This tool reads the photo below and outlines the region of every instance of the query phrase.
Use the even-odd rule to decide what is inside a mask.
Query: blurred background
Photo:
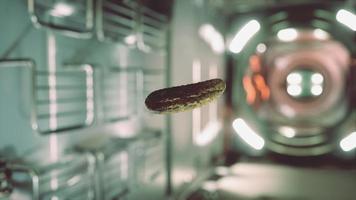
[[[0,200],[51,200],[186,199],[190,200],[245,199],[290,199],[297,200],[324,199],[352,200],[356,199],[356,4],[353,0],[120,0],[2,0],[0,7]],[[145,97],[152,91],[166,87],[193,83],[218,77],[226,81],[227,89],[219,100],[191,111],[163,115],[153,114],[144,107]]]

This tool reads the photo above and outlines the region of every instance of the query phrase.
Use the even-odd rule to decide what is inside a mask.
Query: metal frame
[[[7,198],[11,194],[12,188],[10,184],[8,182],[8,178],[6,174],[8,169],[6,162],[4,160],[0,160],[0,199]]]
[[[38,176],[36,171],[27,166],[16,164],[11,164],[10,163],[9,168],[11,171],[27,173],[30,176],[31,180],[32,199],[35,200],[39,200],[39,195],[40,197],[39,190],[39,176]]]
[[[86,39],[91,38],[93,34],[94,24],[94,10],[93,6],[94,6],[93,0],[86,0],[87,4],[86,13],[86,21],[85,25],[87,29],[86,31],[76,30],[75,29],[59,25],[56,25],[42,21],[41,20],[36,14],[35,11],[36,7],[35,4],[35,0],[28,0],[28,13],[29,11],[31,21],[35,27],[40,28],[45,28],[56,31],[75,38]]]
[[[131,18],[133,19],[132,24],[132,30],[129,30],[129,28],[125,29],[125,31],[132,31],[132,35],[136,37],[135,46],[140,50],[148,53],[151,49],[150,47],[159,49],[163,49],[167,46],[166,42],[167,34],[167,19],[165,16],[158,13],[140,4],[135,4],[132,8]],[[104,41],[108,40],[111,41],[116,39],[111,39],[105,35],[104,18],[104,11],[103,4],[105,0],[98,0],[96,3],[96,20],[95,18],[96,26],[96,31],[97,37],[99,41]],[[161,29],[153,28],[159,25]],[[120,21],[120,17],[115,20]],[[157,45],[153,45],[156,43],[161,43]],[[131,34],[127,34],[128,37]],[[124,30],[119,29],[123,32]]]
[[[158,13],[144,6],[141,6],[139,14],[140,15],[139,32],[141,36],[141,42],[143,46],[145,46],[147,42],[147,45],[159,49],[163,49],[167,46],[166,42],[167,34],[167,19],[165,16]]]
[[[113,40],[114,39],[110,39],[105,35],[104,26],[104,10],[103,5],[104,7],[104,1],[107,1],[105,0],[97,0],[96,3],[96,20],[95,18],[96,26],[96,32],[98,40],[101,41]],[[133,9],[131,15],[132,13],[133,22],[132,33],[135,35],[137,35],[138,20],[137,17],[137,10]],[[120,18],[117,18],[118,22]]]
[[[31,182],[31,195],[33,200],[40,200],[41,193],[40,190],[40,175],[38,169],[37,169],[32,166],[25,163],[17,164],[19,163],[9,163],[8,165],[8,169],[16,173],[17,172],[25,173],[29,175]],[[94,163],[95,165],[94,157],[85,154],[81,156],[85,156],[85,160],[87,160],[86,164],[87,168],[86,167],[87,172],[86,172],[88,177],[90,178],[90,177],[94,178]],[[91,181],[87,182],[90,183],[94,190],[94,185]],[[60,164],[61,160],[57,163]],[[73,160],[77,160],[74,157]]]
[[[133,105],[137,105],[141,98],[142,100],[143,98],[142,94],[143,92],[143,71],[141,68],[135,67],[120,68],[118,67],[109,67],[103,74],[104,77],[106,73],[112,72],[110,73],[117,73],[117,75],[124,73],[128,75],[133,75],[135,79],[135,90],[138,94],[135,95],[135,99],[136,103]],[[130,119],[133,116],[137,116],[139,112],[138,113],[139,108],[135,107],[137,108],[129,115],[120,117],[106,121],[105,110],[104,113],[104,121],[106,122],[110,122],[114,123],[116,122]],[[102,78],[102,91],[106,90],[105,89],[104,82],[107,78]],[[104,94],[102,94],[101,97],[103,100],[106,99]],[[103,102],[103,105],[105,105],[105,102]]]
[[[0,60],[0,67],[24,67],[30,69],[32,84],[31,82],[31,117],[31,126],[34,131],[41,134],[57,133],[77,129],[87,127],[93,125],[95,120],[95,113],[93,109],[92,118],[88,118],[88,114],[86,114],[87,117],[85,123],[81,125],[61,128],[54,130],[45,131],[40,129],[38,122],[37,101],[36,82],[36,78],[37,74],[35,62],[30,59],[16,59],[12,60]],[[94,76],[91,76],[91,80],[89,80],[88,74],[93,73],[93,69],[91,65],[85,64],[81,65],[68,65],[65,70],[73,70],[77,71],[79,67],[79,69],[85,71],[87,76],[87,85],[89,81],[91,81],[91,83],[94,84]],[[93,99],[92,105],[89,105],[94,109],[95,100],[94,89],[94,85],[92,89],[93,89],[92,94],[86,94],[88,95],[92,95]],[[52,72],[47,72],[50,73]],[[88,92],[90,91],[85,91]]]

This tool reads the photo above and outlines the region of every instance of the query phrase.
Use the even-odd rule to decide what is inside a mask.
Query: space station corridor
[[[356,200],[356,0],[0,0],[0,200]]]

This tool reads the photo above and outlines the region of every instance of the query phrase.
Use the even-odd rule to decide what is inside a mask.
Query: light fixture
[[[292,28],[286,28],[288,29],[283,29],[278,31],[277,36],[279,40],[286,42],[290,42],[295,40],[296,38],[297,40],[298,35],[298,31],[296,29]]]
[[[320,40],[325,40],[329,38],[329,33],[328,33],[325,31],[321,29],[315,29],[313,32],[314,37]]]
[[[136,43],[137,39],[136,35],[132,34],[130,35],[129,35],[124,38],[124,42],[129,45],[132,45]]]
[[[266,45],[263,43],[259,43],[261,44],[258,44],[256,50],[258,51],[256,52],[263,53],[267,50],[267,49]]]
[[[344,9],[342,9],[337,12],[336,17],[337,21],[343,24],[351,29],[351,30],[356,31],[356,15],[351,12]]]
[[[287,79],[287,83],[290,85],[301,84],[302,81],[302,77],[300,73],[293,72],[293,73],[288,74]]]
[[[299,85],[288,85],[287,88],[287,93],[292,96],[297,96],[301,95],[302,91],[302,87]]]
[[[323,91],[323,89],[321,85],[314,85],[312,86],[310,92],[311,90],[312,95],[317,96],[321,95]]]
[[[311,76],[311,80],[313,84],[322,84],[324,80],[324,77],[319,73],[315,73]]]
[[[295,137],[296,133],[296,130],[293,128],[286,126],[282,126],[278,128],[279,133],[283,135],[288,138],[292,138]]]
[[[343,151],[351,151],[351,150],[356,148],[356,131],[351,133],[340,141],[340,146]]]
[[[57,3],[50,12],[50,15],[57,17],[66,17],[72,15],[74,12],[74,8],[71,6],[65,3]]]
[[[209,44],[214,52],[219,53],[223,53],[225,49],[224,41],[223,37],[220,32],[215,29],[213,25],[209,24],[203,24],[199,29],[199,34],[202,38],[205,41]]]
[[[229,46],[229,50],[234,53],[240,53],[249,40],[260,30],[260,23],[256,20],[251,20],[246,24],[237,32],[235,36],[231,42]]]
[[[215,137],[216,139],[216,137],[221,129],[221,125],[219,122],[215,121],[216,122],[209,122],[200,133],[195,134],[194,141],[196,145],[201,146],[205,146],[212,142]]]
[[[234,120],[232,125],[237,134],[241,137],[244,142],[245,142],[253,148],[257,150],[261,150],[264,147],[265,143],[264,139],[260,136],[252,129],[249,126],[242,118],[238,118]]]

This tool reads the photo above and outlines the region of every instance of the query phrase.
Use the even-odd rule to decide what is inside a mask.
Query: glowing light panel
[[[290,127],[286,126],[283,126],[279,128],[278,131],[283,135],[288,138],[292,138],[295,137],[296,133],[296,130]]]
[[[263,53],[267,50],[267,49],[266,45],[262,43],[258,44],[256,50],[258,51],[256,52]]]
[[[351,150],[356,148],[356,131],[354,132],[353,132],[349,135],[344,138],[340,141],[340,146],[342,150],[348,152],[346,151],[351,151]]]
[[[286,42],[290,42],[295,40],[296,38],[297,40],[298,35],[299,35],[297,30],[293,28],[286,28],[288,29],[283,29],[279,31],[278,30],[277,36],[279,40]]]
[[[311,87],[311,91],[312,95],[317,96],[321,95],[323,91],[323,87],[320,85],[314,85]]]
[[[213,25],[209,24],[203,24],[199,29],[199,34],[211,47],[214,52],[219,53],[223,53],[225,49],[225,46],[223,37],[221,33],[215,29]]]
[[[321,29],[315,29],[313,32],[314,37],[320,40],[325,40],[329,38],[329,33],[328,33],[325,31]]]
[[[302,91],[302,87],[299,85],[288,85],[287,88],[287,93],[292,96],[297,96],[301,95]]]
[[[57,17],[66,17],[72,15],[74,12],[74,8],[71,6],[67,4],[63,3],[57,3],[54,7],[50,12],[51,15]]]
[[[297,84],[301,84],[302,82],[302,77],[300,73],[290,73],[287,77],[287,83],[291,85]]]
[[[229,50],[234,53],[240,53],[249,40],[260,30],[260,23],[256,20],[251,20],[240,29],[242,30],[239,30],[231,42],[229,46]]]
[[[311,76],[311,80],[313,84],[322,84],[324,80],[324,77],[319,73],[315,73]]]
[[[264,139],[260,136],[253,130],[249,127],[249,126],[243,119],[239,118],[238,118],[234,120],[232,125],[237,134],[242,138],[244,142],[245,142],[253,148],[257,150],[261,150],[264,147],[265,143]]]
[[[337,21],[343,24],[351,29],[351,30],[356,31],[356,15],[352,13],[351,12],[344,9],[342,9],[337,12],[336,17]]]

